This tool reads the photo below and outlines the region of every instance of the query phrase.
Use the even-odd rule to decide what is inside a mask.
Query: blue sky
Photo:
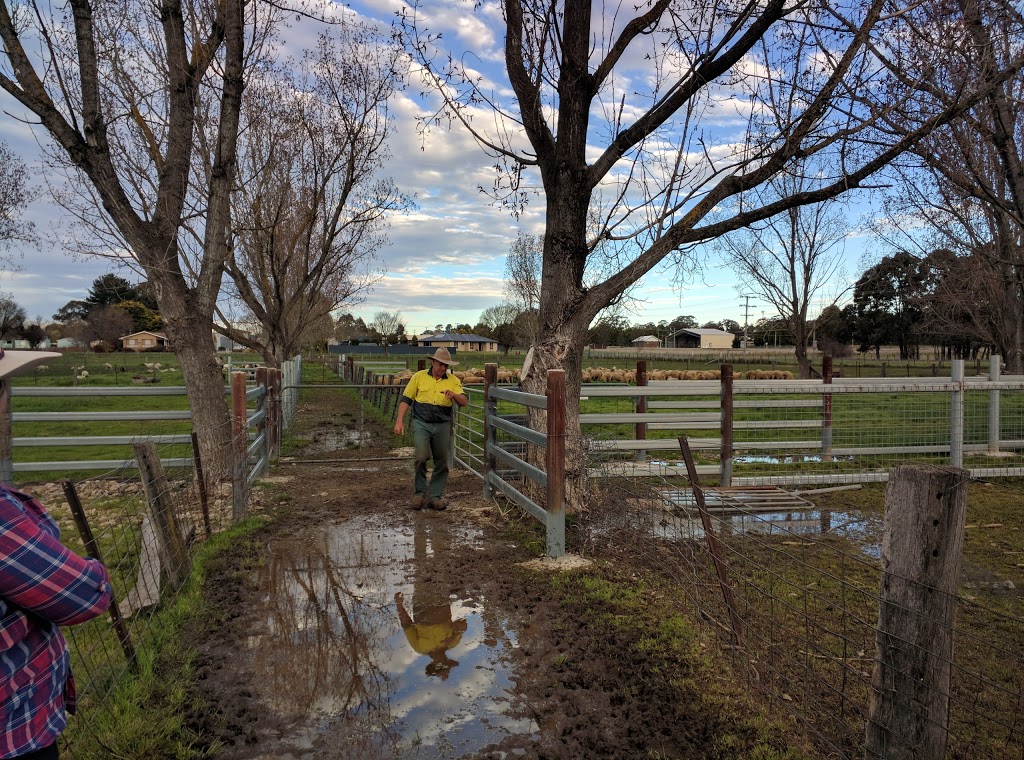
[[[424,141],[416,131],[416,116],[425,112],[426,104],[418,98],[422,88],[413,84],[397,95],[392,105],[396,120],[391,146],[392,157],[385,170],[403,191],[416,197],[417,210],[395,219],[379,262],[387,273],[351,312],[368,320],[377,309],[400,310],[409,332],[419,332],[439,324],[476,323],[481,311],[502,301],[504,257],[519,230],[538,235],[543,229],[543,198],[535,196],[518,220],[493,203],[477,187],[492,185],[493,163],[462,128],[435,128]],[[46,320],[68,300],[84,297],[93,279],[113,269],[111,260],[70,256],[59,241],[69,236],[71,222],[45,193],[29,208],[28,217],[49,240],[37,248],[14,249],[17,268],[0,269],[0,290],[11,293],[32,318],[42,316]],[[701,271],[681,287],[675,287],[673,273],[662,267],[649,274],[634,293],[636,300],[627,317],[632,322],[670,320],[680,314],[693,314],[699,322],[727,318],[743,323],[744,301],[737,289],[735,275],[711,257]],[[488,14],[471,14],[472,4],[461,0],[432,1],[431,30],[442,32],[450,44],[471,48],[481,70],[501,89],[505,82],[500,60],[500,28],[488,23]],[[0,104],[6,115],[0,119],[0,137],[31,165],[41,187],[45,173],[37,140],[45,137],[14,117],[24,117],[23,108],[1,93]],[[398,3],[389,0],[350,4],[353,9],[389,24]],[[854,237],[848,242],[846,275],[856,277],[864,241]],[[750,321],[773,314],[771,307],[753,298],[750,303]],[[294,25],[289,33],[292,45],[310,37],[308,23]],[[129,271],[120,274],[136,280]]]

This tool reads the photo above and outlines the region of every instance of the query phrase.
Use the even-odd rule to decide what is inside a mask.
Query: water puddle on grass
[[[272,544],[256,579],[267,614],[247,641],[258,700],[276,719],[265,723],[265,738],[250,757],[303,759],[333,757],[391,758],[453,758],[476,751],[513,733],[534,733],[539,729],[533,720],[508,717],[514,680],[505,655],[519,643],[505,620],[481,598],[450,593],[433,582],[434,564],[452,542],[472,543],[480,539],[473,531],[455,529],[436,513],[416,513],[411,524],[394,527],[375,517],[353,519]]]
[[[834,535],[848,540],[867,555],[876,558],[880,557],[880,545],[883,526],[881,517],[856,513],[813,509],[813,510],[758,512],[743,512],[713,511],[711,516],[714,532],[724,538],[731,536],[756,535],[782,537],[798,537]],[[673,539],[705,540],[705,531],[697,510],[684,510],[663,515],[653,529],[657,536]]]

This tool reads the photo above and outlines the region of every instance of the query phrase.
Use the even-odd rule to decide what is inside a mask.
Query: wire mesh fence
[[[116,693],[139,668],[161,635],[159,611],[172,604],[188,574],[192,548],[232,524],[232,487],[230,478],[211,478],[200,487],[193,468],[162,469],[158,447],[139,443],[139,469],[125,467],[80,480],[32,487],[33,493],[62,526],[62,542],[81,555],[99,558],[109,571],[114,600],[109,613],[82,625],[62,628],[71,652],[71,666],[77,689],[80,714],[88,717],[72,721],[60,740],[70,757],[92,758],[110,756],[99,726],[116,724],[119,707]],[[208,471],[217,473],[215,463],[207,462]]]
[[[689,612],[721,638],[723,652],[760,692],[790,710],[824,754],[846,758],[913,756],[922,738],[891,728],[872,739],[869,727],[879,722],[878,707],[887,699],[896,703],[895,712],[918,715],[942,735],[948,758],[1020,758],[1024,750],[1024,604],[1011,579],[1021,571],[989,572],[970,551],[964,556],[963,584],[945,592],[916,573],[899,576],[911,597],[927,600],[924,606],[892,601],[884,592],[892,573],[883,572],[884,517],[881,505],[867,510],[843,498],[849,491],[830,491],[828,506],[817,506],[814,492],[798,494],[770,488],[697,488],[685,477],[602,477],[590,480],[584,498],[577,494],[570,548],[595,556],[625,558],[670,577],[686,597]],[[935,632],[922,643],[883,622],[892,610]],[[946,668],[949,684],[909,696],[907,686],[921,683],[926,671]],[[917,654],[913,668],[883,654],[889,647]],[[588,470],[600,473],[607,453],[590,447]],[[929,705],[948,703],[948,723],[936,721]],[[933,612],[944,607],[956,610],[955,622]],[[954,642],[951,656],[937,644],[944,636]],[[703,516],[696,503],[698,490],[708,505]],[[912,535],[896,543],[913,543]]]

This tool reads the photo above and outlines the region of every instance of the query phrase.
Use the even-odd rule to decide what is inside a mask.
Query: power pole
[[[740,295],[745,299],[745,304],[742,304],[744,311],[744,334],[743,347],[745,348],[749,346],[749,326],[750,304],[750,299],[755,297],[757,297],[749,294],[744,294]]]

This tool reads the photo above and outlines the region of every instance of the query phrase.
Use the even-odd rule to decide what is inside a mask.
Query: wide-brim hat
[[[58,359],[62,356],[60,353],[39,351],[13,350],[6,350],[0,347],[0,379],[13,375],[45,362]]]
[[[446,348],[441,347],[437,349],[432,357],[433,360],[439,361],[449,366],[459,365],[457,361],[452,360],[451,356]]]

